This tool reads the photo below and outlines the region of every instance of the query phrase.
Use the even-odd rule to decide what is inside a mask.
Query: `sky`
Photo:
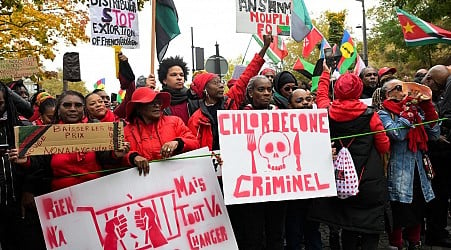
[[[193,27],[193,39],[195,47],[203,47],[205,60],[216,53],[215,43],[219,44],[220,55],[229,60],[244,56],[249,43],[249,47],[245,60],[251,60],[253,55],[259,51],[260,47],[251,38],[251,34],[236,33],[236,0],[174,0],[178,13],[181,34],[172,40],[165,56],[181,55],[192,69],[191,42],[191,27]],[[109,47],[94,46],[86,43],[75,46],[58,46],[57,56],[54,61],[44,61],[45,70],[55,70],[62,67],[62,59],[65,52],[80,52],[81,79],[86,82],[87,90],[93,90],[93,85],[98,79],[106,78],[106,91],[110,93],[119,91],[119,82],[115,77],[114,50]],[[144,9],[138,14],[139,20],[140,49],[123,49],[123,53],[128,57],[136,78],[141,75],[147,76],[150,72],[150,56],[151,10],[150,3],[147,2]],[[306,6],[312,19],[316,19],[326,10],[337,12],[344,9],[349,10],[345,26],[353,28],[351,32],[355,40],[362,40],[362,30],[355,27],[362,24],[362,5],[360,1],[352,0],[304,0]],[[377,0],[365,0],[365,6],[367,10],[377,4]],[[156,59],[155,63],[155,75],[158,68],[158,63]],[[89,27],[87,32],[89,36],[91,31]],[[188,81],[192,80],[189,74]]]

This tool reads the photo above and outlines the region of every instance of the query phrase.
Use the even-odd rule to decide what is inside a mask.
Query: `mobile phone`
[[[0,144],[0,150],[3,150],[1,149],[5,150],[9,148],[9,144]]]
[[[326,65],[331,69],[333,68],[334,64],[334,60],[332,52],[332,48],[324,48],[324,57],[326,60]]]

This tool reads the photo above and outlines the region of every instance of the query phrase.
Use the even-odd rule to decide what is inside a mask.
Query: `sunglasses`
[[[299,88],[296,86],[291,86],[293,87],[287,86],[283,88],[286,92],[287,92],[291,90],[292,91],[294,91]]]
[[[74,108],[79,109],[83,108],[84,104],[83,106],[83,103],[76,102],[74,103],[69,102],[66,102],[62,103],[62,106],[67,109],[71,108],[72,107],[76,107]]]
[[[397,85],[393,87],[393,88],[388,91],[389,92],[393,91],[394,90],[402,92],[403,90],[402,85]]]
[[[298,103],[302,103],[304,100],[308,102],[310,102],[314,99],[312,97],[308,97],[302,98],[304,97],[299,97],[295,99],[295,102]]]

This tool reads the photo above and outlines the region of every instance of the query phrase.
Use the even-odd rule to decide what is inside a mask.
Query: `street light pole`
[[[367,45],[366,20],[365,3],[364,5],[365,0],[355,0],[362,2],[362,7],[363,21],[362,25],[363,37],[363,60],[366,66],[368,66],[368,49]]]

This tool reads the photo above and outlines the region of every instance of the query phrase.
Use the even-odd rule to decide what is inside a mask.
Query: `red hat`
[[[203,99],[204,97],[204,90],[207,83],[218,76],[216,74],[210,73],[203,73],[196,75],[190,87],[196,94],[200,99]]]
[[[361,79],[357,76],[351,73],[347,73],[345,74],[340,76],[334,86],[334,92],[336,99],[340,99],[344,100],[351,99],[359,99],[362,93],[363,89],[363,83]]]
[[[127,103],[126,110],[126,115],[129,122],[132,117],[131,116],[135,108],[137,103],[149,103],[158,98],[162,101],[162,109],[166,108],[166,107],[170,106],[171,97],[169,93],[165,92],[157,92],[152,89],[148,87],[143,87],[135,90],[130,101]]]
[[[380,79],[383,75],[384,75],[389,73],[394,74],[397,72],[396,68],[385,67],[381,67],[383,68],[379,69],[378,74]]]
[[[268,68],[266,68],[262,70],[260,74],[263,75],[264,75],[269,72],[272,72],[275,76],[276,73],[274,69]]]

